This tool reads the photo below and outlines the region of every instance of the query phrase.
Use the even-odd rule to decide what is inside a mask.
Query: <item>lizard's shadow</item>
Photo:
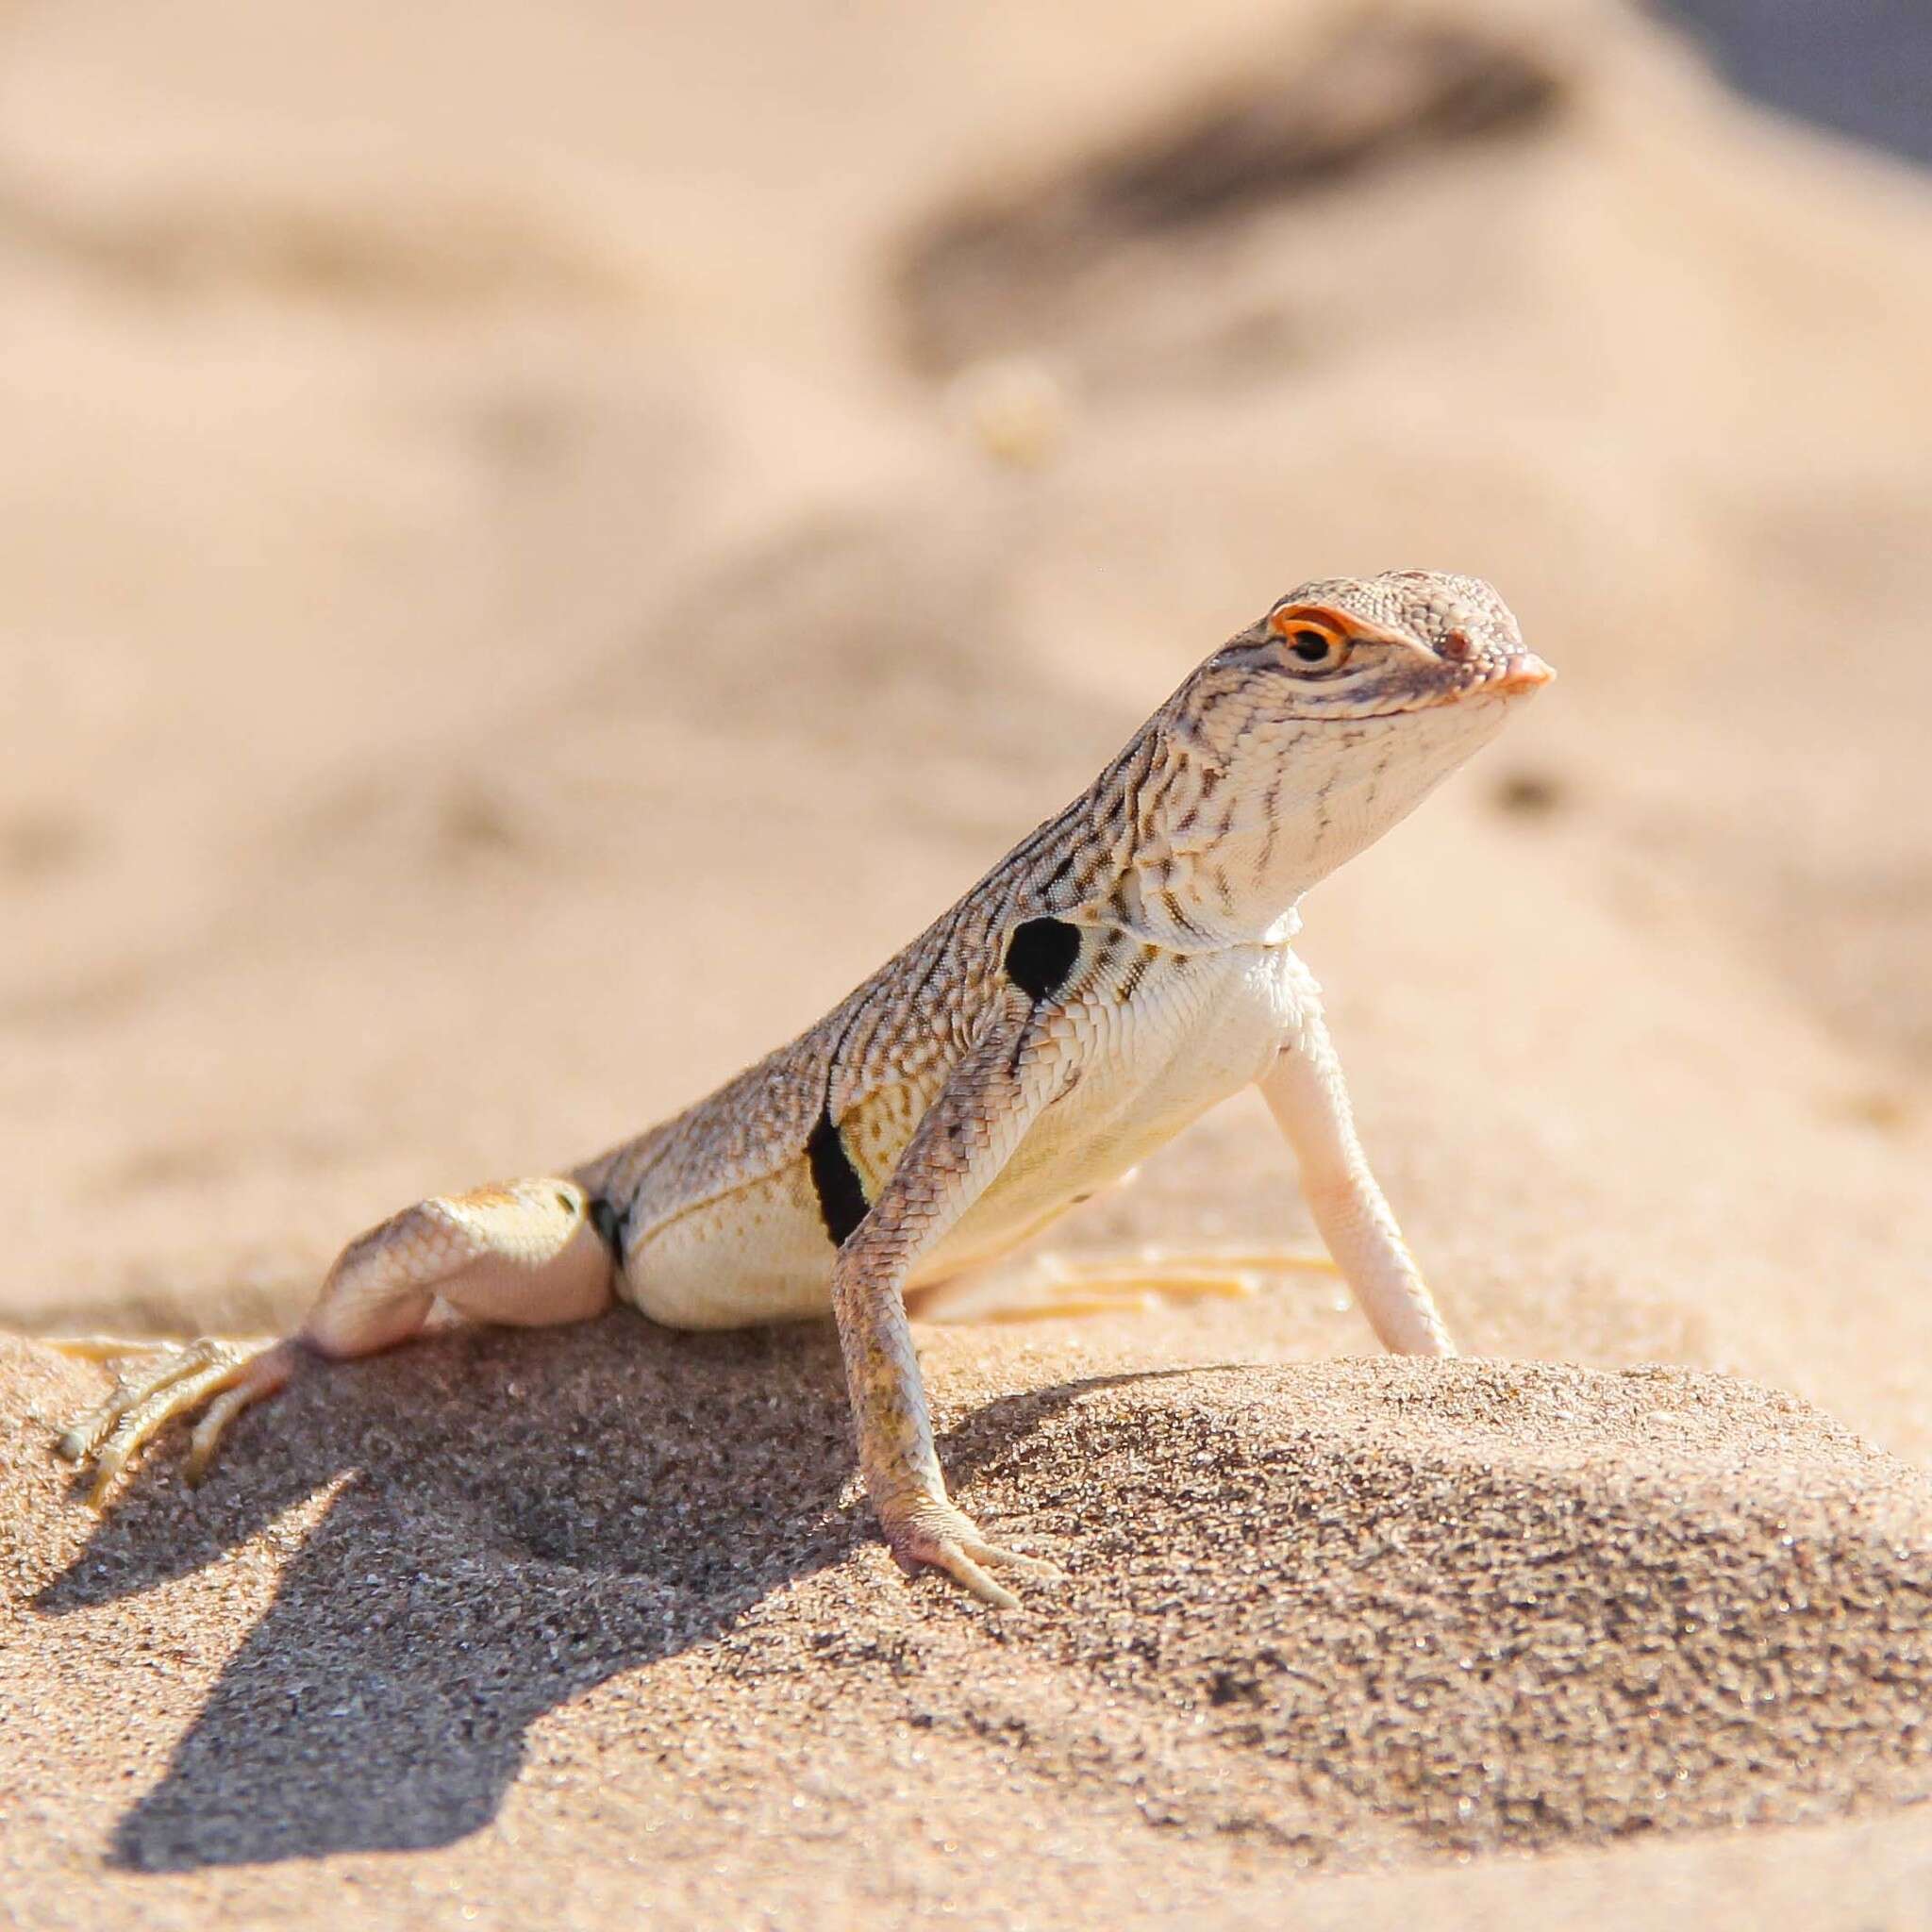
[[[352,1368],[321,1370],[242,1424],[208,1484],[189,1499],[165,1447],[36,1606],[53,1616],[124,1598],[221,1563],[286,1510],[345,1477],[281,1577],[269,1609],[230,1658],[159,1782],[116,1825],[112,1862],[148,1872],[447,1843],[489,1823],[523,1761],[525,1732],[545,1713],[615,1674],[670,1657],[719,1633],[776,1587],[841,1560],[872,1531],[868,1513],[841,1499],[851,1469],[849,1424],[835,1339],[827,1326],[675,1338],[624,1314],[543,1334],[465,1329]],[[973,1413],[941,1446],[961,1481],[1084,1384],[1006,1398]],[[647,1700],[637,1748],[653,1750]]]

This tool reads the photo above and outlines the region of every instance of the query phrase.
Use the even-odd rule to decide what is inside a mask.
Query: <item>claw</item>
[[[254,1380],[243,1379],[216,1394],[192,1433],[189,1450],[183,1461],[183,1474],[190,1485],[198,1485],[204,1479],[224,1433],[235,1416],[272,1391],[259,1387]]]
[[[91,1361],[108,1361],[178,1344],[158,1343],[150,1339],[134,1339],[95,1334],[87,1336],[42,1338],[42,1345],[73,1358]]]
[[[1026,1275],[933,1284],[921,1311],[933,1320],[1011,1324],[1071,1317],[1146,1312],[1162,1301],[1238,1300],[1255,1297],[1272,1281],[1295,1272],[1338,1273],[1337,1264],[1325,1253],[1281,1249],[1226,1249],[1187,1253],[1147,1248],[1133,1256],[1086,1257],[1042,1257]]]
[[[123,1469],[175,1418],[187,1415],[214,1396],[192,1439],[186,1465],[190,1480],[199,1480],[226,1425],[242,1408],[282,1388],[296,1365],[293,1344],[287,1342],[236,1342],[208,1337],[191,1343],[118,1343],[103,1336],[56,1341],[52,1345],[75,1358],[120,1363],[110,1394],[59,1434],[54,1451],[70,1463],[93,1463],[89,1506],[99,1510]]]
[[[979,1599],[998,1608],[1018,1608],[1021,1600],[987,1574],[987,1568],[1006,1568],[1044,1580],[1065,1581],[1065,1573],[1051,1563],[989,1542],[972,1519],[948,1501],[923,1501],[900,1521],[885,1524],[886,1534],[896,1562],[910,1576],[926,1567],[942,1571]]]
[[[997,1583],[956,1544],[948,1543],[941,1546],[936,1557],[927,1559],[936,1567],[942,1568],[974,1596],[997,1608],[1011,1609],[1020,1607],[1020,1598]]]

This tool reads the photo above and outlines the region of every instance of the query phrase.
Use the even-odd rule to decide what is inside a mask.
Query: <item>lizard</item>
[[[1456,1346],[1364,1157],[1317,983],[1292,948],[1307,891],[1395,824],[1499,728],[1510,705],[1553,677],[1493,588],[1466,575],[1403,571],[1303,582],[1199,664],[1079,796],[1021,841],[945,913],[806,1032],[671,1120],[568,1172],[422,1200],[348,1242],[301,1326],[284,1340],[144,1344],[78,1337],[58,1345],[119,1369],[112,1392],[58,1438],[62,1457],[92,1467],[96,1507],[130,1459],[174,1419],[196,1416],[185,1465],[199,1481],[229,1423],[315,1360],[367,1357],[417,1334],[439,1302],[472,1320],[534,1326],[589,1319],[619,1298],[659,1324],[703,1330],[832,1313],[839,1335],[863,1484],[888,1546],[908,1576],[935,1568],[996,1607],[1018,1602],[991,1572],[1058,1575],[1051,1564],[995,1544],[947,1493],[905,1297],[1008,1251],[1234,1092],[1257,1084],[1292,1152],[1316,1229],[1382,1344],[1393,1352],[1449,1357]]]

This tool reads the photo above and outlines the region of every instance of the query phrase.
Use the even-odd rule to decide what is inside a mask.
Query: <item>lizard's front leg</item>
[[[833,1295],[864,1482],[888,1542],[908,1574],[924,1566],[941,1569],[988,1603],[1010,1607],[1018,1601],[985,1573],[988,1565],[1055,1574],[1048,1566],[993,1545],[950,1499],[934,1447],[926,1398],[902,1296],[911,1268],[953,1227],[999,1173],[1042,1108],[1063,1088],[1075,1049],[1062,1013],[1016,986],[1008,986],[980,1033],[920,1123],[871,1209],[841,1247],[834,1266]]]
[[[1325,1243],[1384,1347],[1393,1352],[1438,1357],[1455,1356],[1456,1346],[1369,1167],[1357,1133],[1343,1075],[1322,1013],[1312,978],[1303,986],[1301,1024],[1258,1086],[1296,1156],[1304,1195]]]

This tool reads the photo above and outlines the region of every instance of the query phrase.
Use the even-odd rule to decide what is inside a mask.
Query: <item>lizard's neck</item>
[[[1222,944],[1286,942],[1300,928],[1299,902],[1309,890],[1401,820],[1492,733],[1501,721],[1501,705],[1451,706],[1427,713],[1352,721],[1304,733],[1287,754],[1223,757],[1182,738],[1166,741],[1158,787],[1158,808],[1142,821],[1145,831],[1120,854],[1121,866],[1111,895],[1127,924],[1152,941],[1185,950]]]
[[[1165,861],[1143,856],[1126,865],[1104,900],[1087,908],[1098,921],[1126,930],[1158,946],[1180,952],[1215,950],[1231,945],[1287,943],[1301,929],[1298,896],[1270,909],[1255,903],[1239,905],[1231,911],[1220,892],[1212,887],[1203,894],[1200,863],[1190,855],[1179,854]]]

